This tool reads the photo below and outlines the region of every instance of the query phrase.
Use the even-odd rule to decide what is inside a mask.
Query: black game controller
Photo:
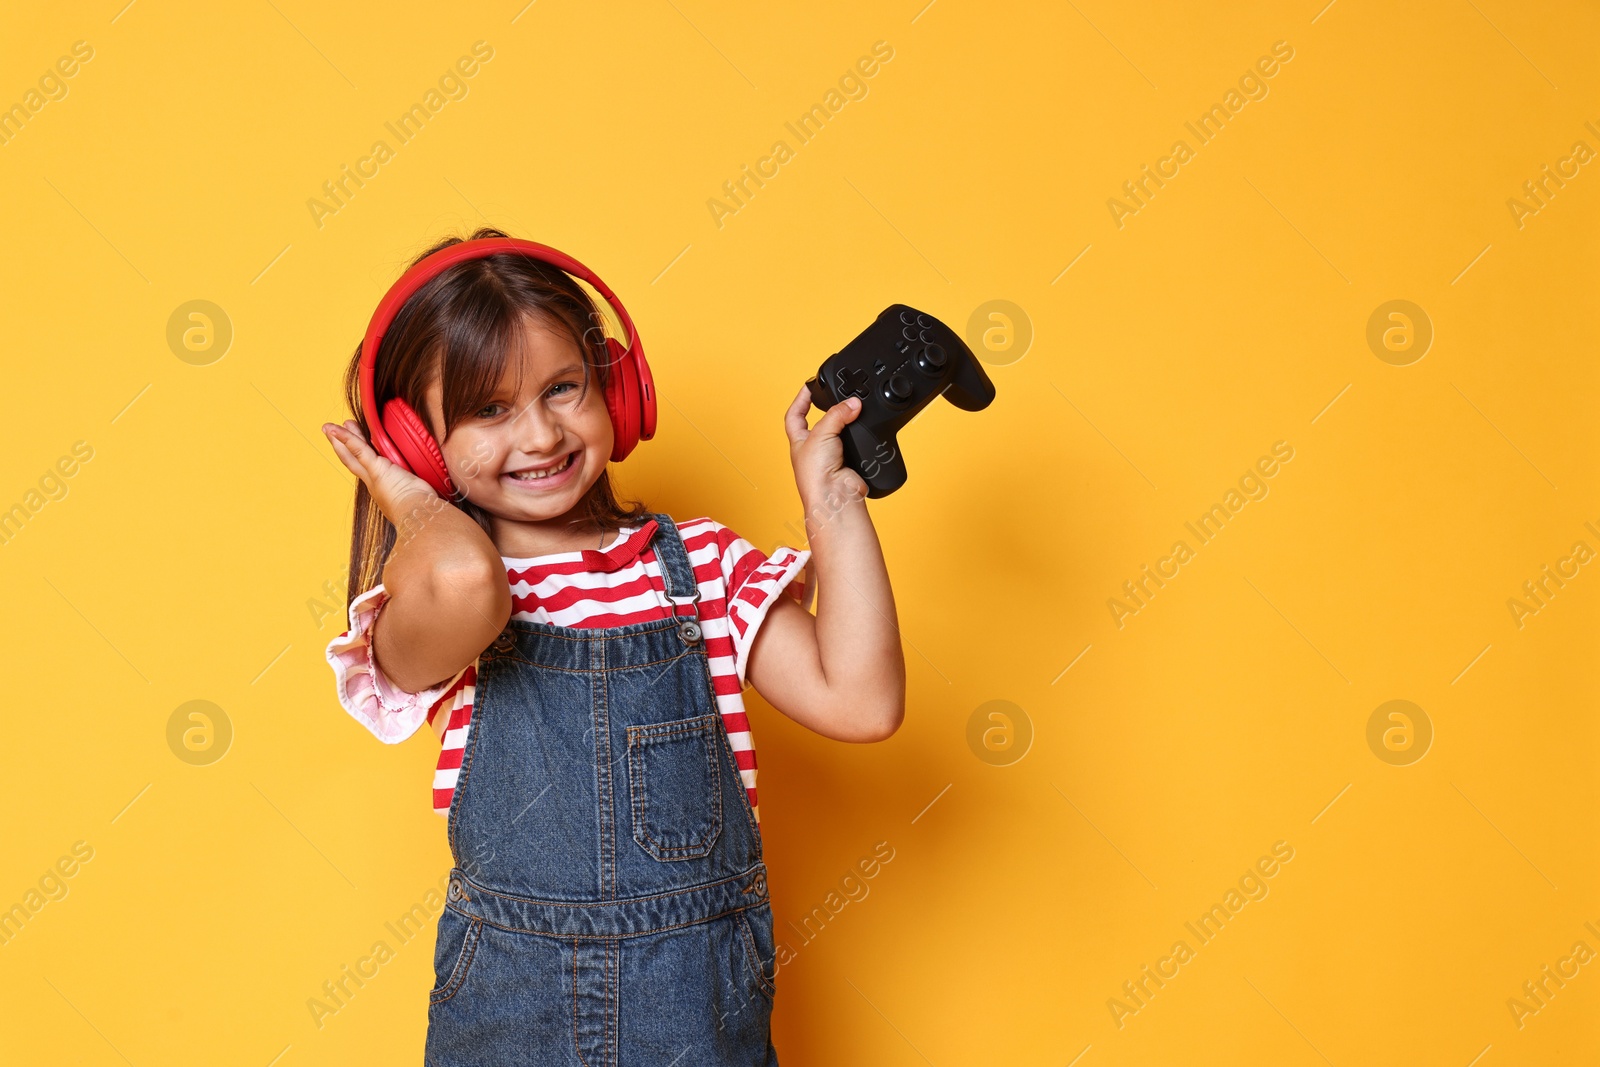
[[[901,303],[885,308],[877,320],[840,351],[824,360],[816,377],[806,383],[815,406],[825,411],[850,396],[861,397],[862,411],[841,433],[845,465],[858,472],[868,485],[868,498],[884,497],[904,484],[908,476],[895,434],[941,393],[961,410],[976,411],[987,407],[995,398],[995,388],[969,347],[953,330],[935,318]]]

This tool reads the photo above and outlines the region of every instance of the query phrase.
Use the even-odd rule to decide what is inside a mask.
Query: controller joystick
[[[996,390],[978,360],[960,336],[938,319],[905,305],[896,303],[883,311],[875,322],[837,353],[827,358],[807,385],[814,405],[825,411],[850,396],[860,397],[863,409],[841,434],[845,464],[859,473],[868,486],[868,498],[887,496],[905,483],[908,474],[895,435],[937,396],[945,395],[955,407],[974,412],[990,405]]]

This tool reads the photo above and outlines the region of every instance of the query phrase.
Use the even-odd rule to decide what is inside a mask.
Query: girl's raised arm
[[[512,603],[504,565],[493,542],[467,514],[442,500],[429,484],[380,455],[364,438],[353,419],[342,427],[329,423],[322,426],[340,460],[362,480],[376,505],[396,528],[397,537],[382,574],[387,599],[372,630],[373,653],[385,679],[407,692],[419,692],[450,678],[474,661],[509,621]]]
[[[815,618],[790,597],[778,596],[756,634],[748,654],[747,677],[761,695],[778,710],[823,736],[850,742],[875,742],[893,735],[904,720],[906,677],[894,599],[881,547],[866,508],[866,483],[854,470],[843,466],[842,428],[859,414],[859,400],[852,398],[831,408],[808,430],[809,391],[803,386],[784,416],[802,506],[817,589],[817,612]]]

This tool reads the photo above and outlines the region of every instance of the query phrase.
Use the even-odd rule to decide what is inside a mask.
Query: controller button
[[[896,373],[885,382],[883,388],[884,398],[892,403],[903,403],[909,400],[914,392],[914,388],[910,380],[904,374]]]
[[[899,313],[899,319],[903,324],[910,325],[916,321],[912,311],[906,310]]]
[[[923,328],[928,329],[934,327],[934,320],[928,316],[923,314],[916,315],[916,323]]]
[[[930,344],[935,343],[935,337],[931,330],[927,329],[922,329],[919,334],[919,340],[924,344]]]
[[[835,380],[837,384],[837,392],[841,400],[845,397],[850,395],[865,396],[868,376],[866,372],[859,368],[840,368],[835,375]]]
[[[906,341],[914,341],[918,339],[919,332],[915,326],[911,325],[906,325],[902,331],[902,335]]]
[[[933,374],[940,374],[946,365],[947,360],[944,348],[937,344],[929,344],[919,358],[919,364],[923,370]]]
[[[895,342],[895,347],[897,351],[903,355],[909,354],[912,348],[911,342],[903,338],[897,338]]]

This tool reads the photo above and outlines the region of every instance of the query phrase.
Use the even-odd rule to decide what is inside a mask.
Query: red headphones
[[[656,403],[653,381],[636,329],[623,305],[604,282],[580,262],[549,246],[513,238],[488,238],[459,242],[431,255],[408,270],[388,291],[373,315],[365,337],[359,371],[361,398],[374,446],[384,457],[424,479],[447,501],[459,498],[440,450],[423,421],[405,401],[397,397],[387,401],[379,415],[375,393],[375,362],[384,335],[405,302],[430,280],[456,263],[502,253],[515,253],[554,266],[592,285],[613,308],[630,338],[627,348],[610,336],[605,341],[611,362],[604,398],[614,430],[613,462],[623,460],[641,440],[652,439],[656,424]]]

